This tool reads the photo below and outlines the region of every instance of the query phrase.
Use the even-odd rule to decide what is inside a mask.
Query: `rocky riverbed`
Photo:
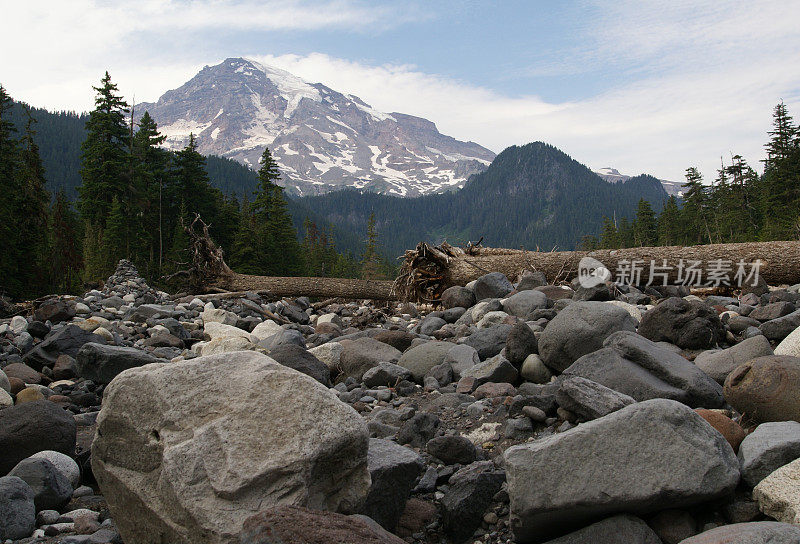
[[[0,321],[0,542],[255,544],[514,542],[654,544],[800,544],[800,287],[753,287],[736,297],[692,297],[684,287],[550,286],[540,274],[527,273],[514,284],[500,274],[489,274],[467,286],[448,288],[438,309],[405,304],[336,303],[317,308],[305,297],[270,302],[254,293],[228,299],[173,298],[148,286],[130,263],[123,260],[103,288],[78,297],[57,297],[40,304],[33,314]]]

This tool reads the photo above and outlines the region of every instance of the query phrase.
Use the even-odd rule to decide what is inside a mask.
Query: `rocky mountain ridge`
[[[616,169],[609,167],[605,167],[592,171],[597,175],[609,183],[613,183],[624,182],[632,178],[633,176],[622,174]],[[661,183],[668,195],[682,196],[683,183],[673,181],[658,179]]]

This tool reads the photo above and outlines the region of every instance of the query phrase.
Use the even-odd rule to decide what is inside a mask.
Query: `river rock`
[[[106,344],[106,340],[100,336],[87,332],[74,325],[70,324],[48,335],[42,342],[38,344],[23,357],[23,361],[34,370],[41,371],[44,366],[52,367],[59,355],[64,354],[75,357],[82,346],[87,343]]]
[[[442,293],[441,300],[443,306],[447,309],[458,307],[469,308],[475,305],[476,301],[475,293],[470,289],[459,286],[451,286]]]
[[[598,544],[662,544],[661,540],[643,520],[629,514],[621,514],[610,517],[579,530],[547,542],[546,544],[585,544],[589,543]]]
[[[523,290],[501,301],[503,309],[508,314],[523,318],[535,310],[547,308],[547,298],[543,292],[531,290]]]
[[[506,339],[506,355],[510,362],[518,367],[522,365],[525,360],[528,356],[537,352],[538,348],[538,342],[536,336],[529,326],[524,322],[520,322],[512,326]]]
[[[768,516],[779,521],[796,525],[800,525],[800,459],[796,460],[777,469],[757,484],[753,491],[753,497],[758,503],[760,511]]]
[[[793,331],[800,327],[800,309],[785,316],[762,323],[759,327],[762,334],[772,341],[781,341],[788,337]]]
[[[205,326],[213,322],[232,326],[236,325],[239,319],[237,315],[232,312],[216,308],[207,308],[200,314]]]
[[[48,459],[30,457],[21,461],[7,475],[18,477],[26,482],[33,491],[36,510],[60,510],[71,499],[73,487],[61,471],[56,468]]]
[[[800,541],[800,528],[786,523],[766,521],[757,522],[739,523],[718,527],[681,541],[679,544],[795,544]]]
[[[448,352],[453,348],[454,344],[442,341],[430,341],[409,349],[398,359],[397,364],[408,369],[411,373],[413,378],[417,383],[421,383],[426,374],[435,366],[442,364]]]
[[[443,360],[443,364],[449,364],[453,371],[454,377],[456,381],[460,379],[463,372],[476,365],[480,362],[480,358],[476,349],[465,344],[457,344],[452,346]]]
[[[490,461],[478,461],[460,469],[450,479],[448,483],[448,489],[441,501],[444,527],[454,542],[461,542],[471,536],[480,525],[483,514],[494,496],[500,489],[505,479],[505,474]]]
[[[469,378],[473,378],[475,388],[487,382],[504,383],[514,383],[518,378],[518,372],[514,366],[506,359],[500,355],[472,367],[462,372],[462,379]]]
[[[53,450],[70,456],[74,454],[77,426],[72,415],[50,401],[42,400],[22,404],[0,410],[0,474],[6,474],[20,461],[40,451]]]
[[[531,354],[525,358],[520,371],[520,376],[527,381],[539,384],[544,384],[549,382],[552,376],[551,372],[543,362],[538,354]]]
[[[560,406],[584,420],[596,419],[618,410],[637,401],[631,397],[592,381],[578,376],[572,376],[563,381],[556,395],[556,400]]]
[[[645,313],[642,317],[638,330],[639,334],[655,342],[666,341],[685,349],[705,349],[713,347],[725,338],[725,330],[715,310],[699,300],[687,300],[677,297],[669,297]]]
[[[76,316],[76,308],[75,302],[61,299],[52,299],[41,303],[36,309],[34,313],[35,319],[42,322],[49,321],[54,324],[64,321],[68,321]]]
[[[507,337],[511,329],[511,325],[503,324],[498,324],[487,328],[480,329],[475,332],[466,338],[463,343],[474,348],[477,352],[481,360],[484,360],[500,353],[505,346]]]
[[[740,425],[724,414],[719,410],[697,409],[695,411],[710,425],[719,432],[720,432],[736,453],[739,450],[740,444],[747,434]]]
[[[548,323],[538,340],[539,353],[544,363],[551,369],[562,372],[580,357],[601,348],[605,339],[614,332],[625,330],[634,331],[637,323],[625,310],[603,302],[589,301],[573,302],[557,314],[555,318]]]
[[[771,355],[773,354],[772,347],[766,337],[759,335],[745,340],[727,349],[715,351],[706,351],[698,355],[694,361],[695,365],[719,383],[724,384],[725,380],[730,373],[739,366],[757,357]]]
[[[798,327],[782,340],[775,349],[774,354],[779,355],[787,355],[796,357],[800,357],[800,327]]]
[[[365,371],[375,366],[380,362],[388,362],[397,363],[402,355],[400,351],[389,345],[369,337],[352,340],[344,340],[340,343],[343,347],[339,360],[339,366],[342,372],[342,378],[351,377],[360,382]]]
[[[269,356],[280,364],[298,371],[310,376],[325,386],[330,386],[330,369],[322,362],[313,355],[303,348],[294,344],[284,344],[274,348],[269,352]]]
[[[475,447],[471,441],[465,437],[456,435],[445,435],[431,438],[426,445],[426,449],[430,455],[442,461],[444,464],[449,465],[458,463],[464,465],[469,464],[475,461],[477,453]]]
[[[11,363],[3,368],[3,371],[8,378],[17,378],[28,384],[37,384],[41,383],[41,374],[35,370],[23,363]]]
[[[742,441],[738,454],[742,478],[749,486],[754,487],[762,480],[774,471],[800,457],[800,423],[794,421],[762,423]]]
[[[265,507],[282,504],[306,506],[317,509],[352,511],[359,507],[369,488],[367,465],[368,434],[364,422],[352,408],[340,402],[332,392],[313,379],[256,352],[239,352],[162,365],[150,365],[124,371],[106,388],[91,456],[92,468],[124,541],[140,543],[234,543],[245,519]]]
[[[727,378],[724,385],[724,395],[728,403],[749,419],[756,422],[777,421],[800,421],[800,396],[796,394],[800,387],[800,358],[775,355],[756,358],[736,368]]]
[[[4,541],[8,539],[13,540],[23,539],[31,535],[35,529],[36,513],[33,491],[25,481],[15,476],[2,476],[0,480],[0,540]]]
[[[557,536],[602,516],[627,512],[639,515],[668,508],[680,508],[723,497],[734,490],[739,480],[738,461],[730,445],[697,414],[685,405],[672,400],[656,399],[633,404],[604,417],[578,426],[566,432],[546,437],[530,443],[511,447],[504,453],[511,507],[511,525],[517,542],[529,542]]]
[[[366,371],[363,375],[363,383],[368,387],[388,386],[393,387],[403,380],[409,380],[413,377],[410,370],[394,363],[381,362],[376,366]]]
[[[420,455],[410,449],[389,440],[379,439],[369,439],[368,466],[371,479],[370,489],[361,511],[388,530],[394,530],[401,515],[406,501],[425,465]]]
[[[109,383],[120,373],[125,370],[158,362],[160,360],[146,352],[135,348],[119,346],[112,346],[94,343],[86,343],[80,349],[76,358],[76,369],[79,376],[97,383]]]
[[[475,281],[473,288],[475,296],[478,301],[489,298],[500,298],[504,297],[514,290],[514,287],[505,275],[500,272],[492,272],[482,276]]]
[[[60,452],[49,450],[44,450],[33,455],[29,458],[38,459],[44,459],[50,462],[58,471],[62,473],[73,488],[77,488],[80,484],[80,480],[81,476],[80,469],[76,461],[71,457]]]

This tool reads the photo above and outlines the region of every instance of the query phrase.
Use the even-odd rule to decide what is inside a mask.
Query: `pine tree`
[[[14,227],[17,219],[16,202],[14,196],[19,194],[21,190],[18,179],[20,166],[19,161],[19,144],[14,136],[16,130],[10,119],[12,100],[1,85],[0,87],[0,190],[3,196],[0,200],[0,295],[9,294],[13,296],[19,296],[22,287],[18,273],[18,267],[23,256],[18,254],[19,244],[19,231]]]
[[[93,87],[97,94],[95,101],[95,108],[90,114],[86,125],[87,135],[82,147],[82,166],[81,171],[82,185],[78,188],[79,196],[78,206],[82,217],[100,228],[104,228],[114,195],[125,204],[125,184],[128,168],[128,151],[129,137],[125,117],[129,110],[126,102],[117,94],[118,90],[117,86],[111,82],[110,75],[106,72],[99,87]]]
[[[617,227],[614,221],[607,217],[603,217],[603,228],[600,239],[600,247],[608,249],[617,249],[621,247],[621,244]]]
[[[79,221],[76,214],[72,210],[68,199],[63,191],[57,193],[49,215],[48,251],[49,257],[49,278],[48,282],[53,292],[62,293],[77,293],[81,286],[80,280],[83,264],[78,237]]]
[[[671,195],[665,203],[662,211],[658,218],[658,244],[664,246],[677,245],[682,244],[680,217],[680,210],[675,195]]]
[[[367,227],[367,235],[364,252],[361,263],[361,275],[362,279],[379,279],[379,267],[378,244],[378,239],[376,227],[375,213],[373,211],[369,217]]]
[[[302,274],[303,266],[302,257],[297,237],[283,192],[282,188],[276,185],[273,189],[273,195],[271,199],[271,207],[268,221],[269,237],[272,241],[275,254],[280,258],[276,260],[275,275],[295,276]]]
[[[640,199],[638,204],[635,222],[633,226],[633,230],[634,244],[638,246],[652,246],[656,244],[657,238],[657,227],[655,215],[649,202],[644,199]]]
[[[772,137],[765,147],[767,151],[766,168],[767,170],[777,162],[789,156],[793,148],[797,147],[798,127],[794,125],[785,105],[782,100],[773,110],[773,129],[767,133]]]
[[[213,223],[215,211],[213,193],[205,167],[206,162],[205,157],[197,151],[197,145],[194,135],[190,133],[190,139],[186,147],[177,153],[175,159],[175,174],[178,190],[186,212],[186,217],[193,217],[196,212],[208,222]]]
[[[684,205],[681,215],[682,222],[685,228],[683,238],[688,245],[707,243],[711,242],[711,235],[708,216],[708,200],[707,189],[704,185],[702,176],[696,167],[691,167],[686,170],[686,179],[684,195]]]
[[[761,193],[761,211],[764,218],[764,227],[760,237],[765,240],[786,239],[796,236],[796,227],[800,202],[800,139],[798,129],[793,123],[785,105],[782,102],[775,107],[773,117],[773,130],[769,132],[772,138],[766,146],[768,157],[765,164],[765,171],[760,185]]]

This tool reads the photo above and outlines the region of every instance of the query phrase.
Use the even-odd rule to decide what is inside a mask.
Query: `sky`
[[[144,0],[120,2],[108,0],[0,0],[6,22],[0,35],[0,82],[13,98],[53,110],[87,111],[93,107],[94,86],[107,69],[129,102],[154,101],[167,90],[179,87],[206,65],[214,65],[229,57],[247,57],[285,69],[311,82],[321,82],[338,91],[357,95],[378,110],[418,115],[435,122],[442,133],[478,143],[494,151],[534,141],[549,142],[591,168],[613,167],[626,174],[650,173],[662,179],[682,180],[686,167],[696,166],[711,180],[722,162],[739,153],[759,171],[774,106],[782,100],[798,120],[800,113],[800,1],[672,0],[499,1],[455,0]]]

